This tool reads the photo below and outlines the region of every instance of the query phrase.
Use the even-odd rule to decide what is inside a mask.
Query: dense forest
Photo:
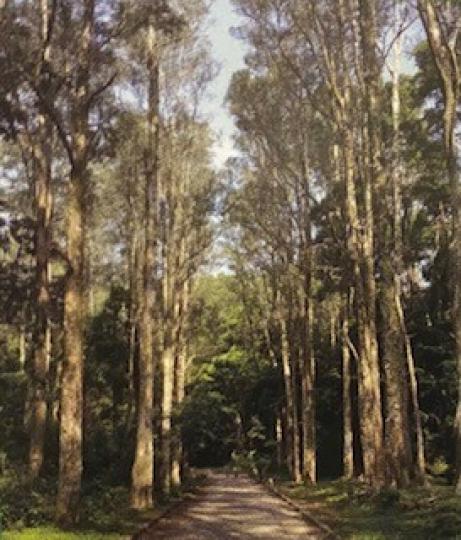
[[[426,493],[430,501],[449,500],[438,517],[424,506],[431,538],[461,535],[461,200],[458,111],[461,76],[461,4],[452,0],[231,0],[241,22],[231,33],[246,46],[245,68],[233,74],[224,105],[235,122],[235,155],[219,168],[213,156],[217,138],[203,107],[218,68],[207,33],[211,0],[0,0],[0,339],[0,529],[104,527],[104,516],[141,515],[185,491],[193,468],[233,466],[261,479],[274,478],[312,494],[316,484],[342,486],[353,500],[359,492],[374,500],[396,505],[406,493]],[[122,533],[118,522],[107,524],[106,531]]]

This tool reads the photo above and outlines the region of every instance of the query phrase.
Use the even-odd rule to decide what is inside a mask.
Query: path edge
[[[176,510],[181,506],[188,503],[187,495],[191,493],[186,491],[181,497],[167,505],[165,509],[161,512],[153,519],[146,523],[130,536],[126,540],[140,540],[144,537],[142,535],[148,532],[153,526],[166,517],[171,513]],[[206,486],[207,480],[206,478],[203,483],[199,488],[200,489]]]
[[[295,502],[295,501],[287,496],[278,489],[273,479],[270,479],[262,483],[269,492],[281,499],[298,512],[306,522],[313,524],[326,534],[326,538],[329,538],[337,540],[342,540],[342,537],[338,535],[335,531],[326,524],[320,521],[316,518],[308,511]]]
[[[180,499],[169,505],[153,519],[146,523],[142,526],[134,533],[127,538],[130,540],[140,540],[143,534],[147,533],[151,527],[167,516],[171,512],[177,508],[186,501],[184,499]]]

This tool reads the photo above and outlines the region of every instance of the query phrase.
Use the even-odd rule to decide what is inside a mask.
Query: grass
[[[52,525],[47,523],[28,526],[19,521],[0,534],[0,540],[111,540],[127,539],[145,524],[158,518],[165,510],[169,508],[174,500],[166,501],[152,509],[140,512],[129,509],[128,503],[115,507],[105,507],[101,504],[97,508],[87,509],[93,503],[92,499],[84,501],[85,508],[81,523],[74,529],[70,531],[64,531]],[[121,503],[121,498],[117,496],[113,499]]]
[[[461,497],[456,497],[453,488],[439,483],[433,483],[427,487],[420,487],[400,491],[389,489],[373,495],[362,484],[340,481],[318,483],[316,487],[298,486],[285,482],[278,485],[279,489],[320,520],[329,525],[343,538],[357,540],[379,540],[416,539],[420,540],[451,539],[461,538]]]
[[[7,475],[0,479],[0,540],[116,540],[127,539],[146,524],[153,521],[173,505],[186,497],[191,497],[196,489],[205,481],[203,476],[192,477],[183,488],[168,498],[160,500],[154,509],[139,512],[131,509],[129,503],[129,490],[125,487],[110,487],[101,483],[95,483],[85,489],[80,510],[80,524],[72,531],[63,531],[53,525],[55,494],[54,481],[44,481],[32,486],[20,481],[19,471],[12,471]]]
[[[109,534],[94,532],[65,532],[53,527],[38,527],[36,528],[30,528],[17,531],[7,531],[0,535],[1,540],[120,540],[128,537],[117,534]]]

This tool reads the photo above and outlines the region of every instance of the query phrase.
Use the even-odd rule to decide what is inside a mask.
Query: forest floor
[[[400,539],[435,540],[461,539],[461,497],[455,496],[453,487],[446,485],[439,481],[432,481],[428,486],[404,490],[387,489],[378,494],[372,495],[362,484],[342,481],[321,482],[316,486],[301,486],[286,482],[277,485],[278,490],[308,512],[312,513],[317,519],[333,528],[341,538],[359,540],[391,540]]]
[[[79,525],[70,531],[65,531],[53,526],[55,495],[53,480],[41,480],[32,486],[26,481],[21,482],[22,470],[9,470],[4,476],[0,475],[0,540],[128,540],[136,531],[158,519],[167,512],[189,498],[202,486],[205,480],[204,475],[194,473],[180,491],[173,493],[170,497],[159,500],[154,508],[146,511],[134,511],[129,506],[129,489],[122,487],[98,486],[100,485],[87,486],[82,501]]]
[[[271,494],[261,485],[243,475],[235,476],[211,471],[206,485],[196,494],[195,498],[169,514],[135,537],[138,540],[218,540],[245,539],[276,540],[320,539],[325,537],[319,529],[306,523],[297,512],[279,498]]]

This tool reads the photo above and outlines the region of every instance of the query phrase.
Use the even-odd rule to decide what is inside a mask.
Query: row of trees
[[[282,367],[285,395],[276,426],[283,432],[287,465],[294,481],[316,482],[316,334],[319,314],[326,311],[331,322],[332,349],[342,348],[343,476],[361,475],[372,487],[402,486],[425,481],[426,453],[415,356],[422,327],[433,328],[445,321],[445,336],[453,345],[452,358],[459,358],[458,237],[459,176],[455,136],[459,81],[458,35],[460,12],[456,2],[419,1],[415,7],[398,1],[342,0],[320,2],[234,1],[245,22],[236,33],[249,44],[248,67],[234,76],[229,93],[230,106],[239,128],[238,142],[243,156],[228,166],[234,188],[229,195],[227,212],[235,269],[253,295],[248,305],[266,341],[266,352]],[[419,69],[414,78],[401,72],[402,50],[409,27],[422,41],[413,54]],[[448,280],[448,294],[432,312],[430,300],[441,285],[441,280]],[[450,445],[459,449],[459,404],[456,419],[450,408],[456,438]],[[460,490],[459,455],[455,475]],[[441,264],[448,265],[441,276]]]
[[[28,464],[31,481],[38,477],[52,458],[45,453],[47,436],[59,422],[59,474],[56,517],[60,523],[71,523],[77,519],[83,467],[83,426],[92,426],[101,407],[93,409],[92,382],[97,367],[84,368],[89,348],[88,331],[109,293],[109,282],[127,291],[116,315],[129,339],[125,358],[108,368],[123,372],[113,392],[114,407],[123,407],[123,431],[132,434],[131,503],[137,509],[153,505],[154,466],[159,474],[158,486],[167,492],[182,480],[182,450],[172,426],[173,407],[183,401],[190,291],[195,273],[203,263],[211,238],[209,223],[218,184],[210,162],[211,133],[207,125],[198,118],[199,103],[213,72],[202,30],[208,7],[205,2],[100,0],[0,1],[1,52],[0,123],[2,151],[1,294],[7,308],[2,314],[2,324],[11,330],[18,327],[28,388],[25,403],[25,418],[29,441]],[[154,434],[160,442],[154,453]]]

